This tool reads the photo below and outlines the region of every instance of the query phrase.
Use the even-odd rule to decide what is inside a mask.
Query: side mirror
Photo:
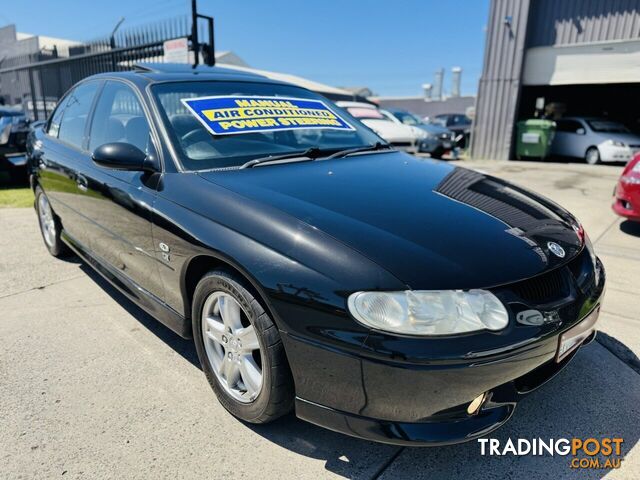
[[[101,167],[118,170],[133,171],[145,171],[150,169],[146,164],[147,155],[134,145],[122,142],[109,143],[104,144],[95,149],[92,155],[92,160]]]
[[[576,134],[581,135],[585,135],[586,133],[585,129],[583,128],[579,128],[576,130]]]
[[[0,131],[0,145],[4,145],[8,144],[12,128],[12,124],[10,122],[9,124],[5,126],[5,128]]]

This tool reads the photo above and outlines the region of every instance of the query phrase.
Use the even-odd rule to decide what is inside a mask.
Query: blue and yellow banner
[[[322,101],[298,98],[243,96],[211,96],[205,97],[182,99],[183,104],[213,135],[225,135],[258,132],[304,129],[322,129],[355,130],[350,125]]]

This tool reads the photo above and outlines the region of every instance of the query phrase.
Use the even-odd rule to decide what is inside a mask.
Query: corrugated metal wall
[[[602,41],[636,39],[640,37],[640,0],[534,0],[531,7],[531,19],[528,46],[539,46],[562,45]]]
[[[511,142],[520,88],[520,82],[527,31],[527,26],[530,0],[493,0],[491,3],[485,49],[483,72],[479,85],[476,107],[476,115],[473,128],[471,156],[477,159],[509,159]],[[511,17],[510,26],[505,21],[506,17]]]
[[[640,38],[640,0],[492,0],[490,10],[485,52],[483,72],[479,85],[471,149],[471,157],[483,159],[509,159],[515,118],[518,106],[524,53],[527,47],[576,44],[594,42],[635,39]],[[504,22],[505,16],[512,16],[512,29],[508,29]]]

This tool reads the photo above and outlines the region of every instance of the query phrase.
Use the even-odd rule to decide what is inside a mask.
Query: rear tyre
[[[51,255],[58,258],[63,257],[69,254],[69,249],[62,241],[60,237],[62,226],[59,219],[53,211],[46,195],[42,189],[38,186],[35,190],[35,204],[38,217],[41,234],[45,245]]]
[[[211,271],[201,279],[195,290],[192,309],[192,323],[195,346],[204,372],[220,403],[234,416],[251,423],[267,423],[289,412],[293,407],[294,389],[292,377],[278,330],[272,320],[240,278],[222,270]]]
[[[595,147],[590,147],[587,151],[585,155],[585,160],[587,164],[591,165],[595,165],[601,163],[600,155],[598,149]]]

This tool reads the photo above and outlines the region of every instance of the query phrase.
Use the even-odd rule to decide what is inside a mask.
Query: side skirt
[[[154,295],[95,256],[63,230],[60,237],[77,255],[130,300],[149,314],[182,337],[187,339],[192,337],[191,322],[167,305]]]

